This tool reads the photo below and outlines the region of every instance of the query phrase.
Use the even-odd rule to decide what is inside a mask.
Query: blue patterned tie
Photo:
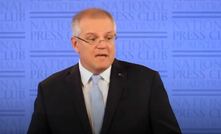
[[[101,91],[98,85],[98,81],[102,78],[98,75],[93,75],[92,78],[92,87],[90,91],[91,111],[92,109],[92,119],[94,130],[95,133],[93,134],[99,134],[102,126],[104,111],[105,106],[104,105],[103,96]]]

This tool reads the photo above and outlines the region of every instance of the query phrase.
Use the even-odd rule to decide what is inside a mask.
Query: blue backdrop
[[[159,71],[169,95],[170,101],[182,130],[186,134],[206,133],[215,134],[221,133],[221,30],[221,0],[110,0],[27,0],[0,0],[0,134],[21,134],[26,133],[31,117],[33,110],[33,103],[36,97],[37,83],[51,74],[74,64],[78,62],[78,56],[71,47],[70,36],[71,38],[71,17],[80,10],[90,7],[100,7],[111,12],[115,18],[117,23],[117,32],[118,38],[116,43],[117,51],[117,58],[123,60],[141,64],[152,68]]]

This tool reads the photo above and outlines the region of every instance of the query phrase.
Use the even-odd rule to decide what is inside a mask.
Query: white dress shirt
[[[85,103],[87,111],[88,116],[93,130],[93,124],[91,120],[92,115],[91,108],[90,100],[89,91],[91,88],[92,85],[91,76],[94,74],[88,70],[84,67],[83,66],[79,60],[79,67],[81,78],[82,83],[82,87]],[[101,79],[98,84],[100,89],[101,89],[101,90],[103,97],[104,104],[106,105],[106,102],[109,88],[110,78],[111,66],[106,69],[106,70],[99,74],[101,77]]]

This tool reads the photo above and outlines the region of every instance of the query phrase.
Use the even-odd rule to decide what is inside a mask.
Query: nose
[[[102,42],[102,41],[105,42],[105,39],[100,39],[99,41],[98,39],[98,44]]]
[[[106,48],[107,44],[105,40],[104,39],[100,39],[97,43],[96,47],[97,45],[97,48],[102,49]]]

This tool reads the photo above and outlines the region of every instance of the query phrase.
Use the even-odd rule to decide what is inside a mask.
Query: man
[[[74,31],[72,42],[73,47],[80,57],[79,63],[69,68],[54,74],[39,84],[37,97],[35,102],[34,111],[28,132],[30,134],[106,134],[177,134],[181,132],[171,107],[165,90],[159,75],[157,72],[143,66],[125,62],[115,59],[115,49],[116,27],[113,17],[107,12],[101,9],[93,8],[84,10],[74,16],[72,24]]]

